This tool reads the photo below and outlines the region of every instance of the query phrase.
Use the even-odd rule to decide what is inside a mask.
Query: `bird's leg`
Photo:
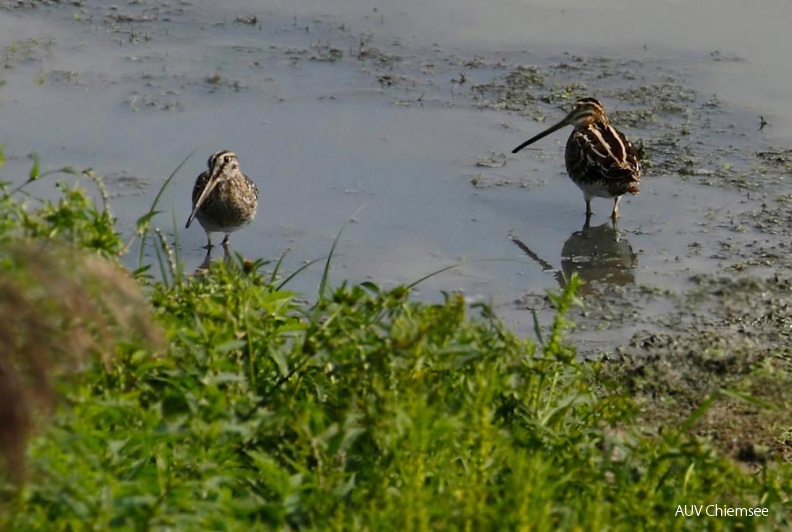
[[[612,227],[615,235],[614,240],[617,242],[621,240],[621,234],[618,228],[618,220],[614,218],[612,220],[611,218]]]
[[[211,263],[212,249],[210,248],[206,248],[206,254],[200,266],[196,269],[196,273],[209,270],[210,264]]]
[[[621,198],[621,196],[618,196],[614,198],[614,205],[611,217],[614,222],[618,217],[618,205]]]
[[[206,246],[203,247],[204,249],[211,250],[213,246],[212,242],[211,241],[211,234],[208,232],[206,233],[208,242]]]
[[[226,233],[224,238],[222,242],[223,247],[228,246],[229,243],[230,233]]]
[[[584,231],[590,227],[590,222],[592,215],[592,213],[587,211],[585,221],[583,228]]]
[[[590,217],[593,213],[591,206],[591,198],[587,197],[585,197],[586,209],[586,217]]]

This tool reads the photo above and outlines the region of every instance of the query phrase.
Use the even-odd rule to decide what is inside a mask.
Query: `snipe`
[[[531,138],[514,149],[511,153],[516,153],[527,146],[568,125],[573,125],[574,129],[566,143],[565,162],[568,175],[583,192],[586,205],[586,215],[588,220],[591,215],[591,198],[598,197],[613,199],[614,203],[611,218],[616,219],[618,215],[618,205],[622,196],[627,193],[635,195],[639,194],[638,185],[642,174],[636,149],[624,134],[611,125],[601,102],[594,98],[589,97],[577,101],[572,110],[563,120]]]
[[[189,228],[193,220],[197,218],[207,235],[208,243],[206,248],[212,248],[211,233],[226,233],[222,243],[226,247],[231,233],[245,226],[253,220],[257,211],[258,189],[254,182],[241,172],[237,156],[228,150],[221,150],[212,155],[208,160],[208,170],[201,173],[196,180],[192,194],[192,211],[185,226]]]

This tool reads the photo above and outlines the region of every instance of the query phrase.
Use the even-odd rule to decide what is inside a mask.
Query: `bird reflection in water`
[[[601,225],[592,227],[587,222],[582,229],[573,233],[565,242],[562,249],[561,270],[556,269],[548,262],[542,259],[514,234],[510,235],[514,243],[546,271],[553,271],[557,281],[562,288],[566,286],[566,281],[573,273],[577,273],[582,282],[580,293],[586,295],[594,291],[594,282],[617,286],[629,285],[635,283],[635,272],[637,265],[637,256],[628,242],[617,229],[613,221],[606,222]]]
[[[598,226],[592,227],[587,224],[579,231],[574,232],[565,242],[562,249],[561,267],[565,277],[569,278],[573,273],[577,273],[583,282],[581,291],[585,294],[590,290],[589,285],[595,281],[618,286],[634,284],[637,264],[637,256],[627,240],[622,237],[612,221],[608,221]]]

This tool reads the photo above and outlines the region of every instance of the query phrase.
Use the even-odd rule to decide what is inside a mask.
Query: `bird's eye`
[[[224,162],[229,163],[231,159],[230,156],[225,156],[224,158]]]

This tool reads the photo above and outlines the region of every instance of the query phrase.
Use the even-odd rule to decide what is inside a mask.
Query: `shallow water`
[[[243,170],[257,182],[263,194],[256,223],[232,236],[232,248],[248,257],[276,259],[287,250],[287,270],[327,254],[338,231],[349,218],[333,263],[332,282],[372,280],[385,286],[412,281],[458,261],[464,265],[425,281],[419,288],[420,297],[435,301],[442,291],[460,290],[473,301],[489,301],[514,329],[530,335],[533,327],[528,307],[549,311],[542,294],[559,283],[556,270],[582,270],[599,290],[626,290],[628,302],[646,309],[602,331],[580,329],[577,339],[607,350],[626,341],[656,311],[668,311],[667,302],[630,295],[632,287],[669,292],[684,291],[692,274],[723,271],[746,258],[733,250],[778,244],[781,237],[759,232],[739,220],[779,195],[791,192],[780,171],[758,187],[730,186],[721,176],[749,177],[757,152],[790,143],[785,87],[792,81],[792,67],[782,56],[792,38],[782,25],[792,14],[792,5],[777,0],[756,6],[734,1],[656,2],[636,8],[622,0],[597,3],[499,0],[371,3],[359,0],[325,3],[286,0],[277,2],[192,2],[163,7],[144,1],[112,8],[97,2],[0,10],[0,44],[4,51],[0,111],[7,162],[2,176],[17,180],[26,177],[31,151],[39,154],[45,167],[91,167],[109,179],[113,210],[127,234],[149,205],[167,175],[195,150],[166,193],[157,224],[172,235],[174,218],[189,270],[201,263],[205,236],[197,226],[184,231],[193,180],[214,150],[236,150]],[[551,121],[562,117],[565,100],[533,102],[524,114],[490,105],[473,86],[492,84],[524,64],[537,66],[556,86],[601,97],[609,109],[623,112],[642,105],[642,87],[671,87],[687,111],[659,113],[647,123],[619,124],[634,139],[643,139],[653,160],[638,197],[625,198],[610,250],[618,258],[598,265],[583,229],[584,198],[563,172],[563,145],[568,131],[546,139],[518,155],[503,155]],[[691,156],[683,173],[674,147],[662,149],[665,134],[680,135]],[[291,288],[314,294],[320,273],[319,267],[297,276]],[[595,199],[593,226],[606,224],[611,202]],[[30,191],[52,197],[52,182],[40,182]],[[531,259],[509,236],[518,237],[543,263]],[[771,124],[759,133],[760,114]],[[762,272],[774,265],[750,264]]]

